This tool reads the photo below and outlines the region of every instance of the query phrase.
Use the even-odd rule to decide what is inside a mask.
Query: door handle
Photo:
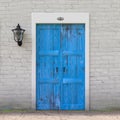
[[[55,71],[56,69],[56,74],[58,71],[58,67],[56,67]]]
[[[63,72],[65,73],[66,72],[66,68],[64,66],[63,68]]]
[[[56,74],[57,73],[59,69],[58,68],[57,66],[55,69]],[[65,74],[66,70],[66,67],[63,67],[63,71]]]

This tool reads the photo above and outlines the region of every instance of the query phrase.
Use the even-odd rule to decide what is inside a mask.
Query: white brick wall
[[[31,42],[31,13],[34,12],[90,12],[90,109],[115,109],[120,108],[120,1],[118,0],[0,0],[0,109],[15,108],[24,108],[28,109],[31,108],[31,71],[32,73],[31,64],[31,53],[32,49]],[[26,30],[22,47],[18,47],[16,43],[15,43],[13,39],[13,35],[11,31],[16,26],[18,22]]]

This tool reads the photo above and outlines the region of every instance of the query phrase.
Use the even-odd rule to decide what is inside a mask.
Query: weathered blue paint
[[[85,25],[83,24],[37,24],[36,27],[36,47],[37,45],[36,52],[36,100],[37,100],[36,104],[36,108],[39,110],[52,110],[56,109],[67,110],[84,110],[85,108]]]

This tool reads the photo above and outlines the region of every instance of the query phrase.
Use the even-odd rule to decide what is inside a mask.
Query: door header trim
[[[89,13],[32,13],[32,109],[36,109],[36,24],[85,24],[85,110],[89,110]]]
[[[89,23],[89,14],[87,13],[32,13],[32,22],[37,23]],[[59,21],[58,18],[63,18],[64,20]]]

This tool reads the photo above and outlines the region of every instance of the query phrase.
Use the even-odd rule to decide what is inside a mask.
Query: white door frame
[[[49,23],[51,24],[52,22],[53,24],[56,23],[60,24],[64,23],[68,24],[69,23],[76,23],[80,24],[81,23],[85,24],[85,110],[89,110],[89,14],[87,13],[32,13],[32,109],[36,109],[36,24],[38,23],[42,24]],[[59,17],[63,17],[65,19],[61,21],[57,20],[58,16]]]

